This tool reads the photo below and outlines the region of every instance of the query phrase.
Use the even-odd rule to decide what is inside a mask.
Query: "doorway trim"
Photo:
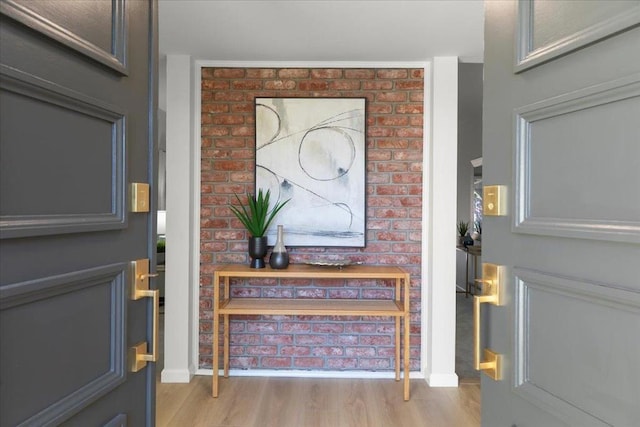
[[[189,382],[194,374],[212,375],[211,370],[199,369],[199,308],[200,194],[200,83],[202,67],[241,67],[280,68],[284,67],[325,68],[422,68],[424,72],[424,88],[423,193],[423,225],[421,283],[421,306],[426,308],[427,314],[421,316],[421,358],[420,371],[411,373],[412,378],[425,378],[431,386],[450,387],[459,385],[455,370],[455,248],[453,244],[455,237],[457,126],[457,57],[435,57],[433,61],[397,63],[359,62],[252,62],[196,60],[187,55],[167,55],[167,230],[165,310],[165,365],[161,375],[162,382]],[[251,375],[261,375],[258,370]]]

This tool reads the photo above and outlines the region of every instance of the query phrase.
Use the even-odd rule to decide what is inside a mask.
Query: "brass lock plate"
[[[482,263],[482,295],[494,296],[495,299],[492,303],[496,305],[501,305],[502,300],[500,291],[503,279],[503,266],[490,263]]]
[[[145,183],[131,183],[131,193],[130,212],[149,212],[150,207],[149,188],[149,184]]]
[[[487,216],[502,216],[507,215],[506,201],[507,195],[507,187],[502,185],[492,185],[483,187],[483,214]]]

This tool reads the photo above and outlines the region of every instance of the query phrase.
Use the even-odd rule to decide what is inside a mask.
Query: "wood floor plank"
[[[157,426],[178,427],[400,427],[480,427],[480,384],[464,384],[457,388],[430,388],[424,380],[411,380],[412,397],[410,401],[404,402],[399,392],[402,384],[391,379],[332,379],[261,377],[234,377],[221,380],[221,392],[218,398],[211,398],[210,376],[197,376],[188,384],[157,384]]]

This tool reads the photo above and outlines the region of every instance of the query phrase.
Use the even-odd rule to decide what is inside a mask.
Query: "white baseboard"
[[[228,372],[230,376],[245,377],[283,377],[306,378],[323,378],[366,379],[391,379],[395,378],[394,372],[351,371],[319,371],[297,370],[276,370],[254,369],[247,370],[241,369],[232,369]],[[195,375],[200,375],[213,376],[213,369],[198,369]],[[424,375],[419,372],[410,372],[410,379],[424,379]],[[223,376],[223,371],[219,370],[219,375]]]
[[[428,374],[426,378],[427,383],[431,387],[458,387],[459,383],[458,375],[454,374]]]
[[[194,375],[187,369],[164,369],[161,373],[161,383],[189,383]]]

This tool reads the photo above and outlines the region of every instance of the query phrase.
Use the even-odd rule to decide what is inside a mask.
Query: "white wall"
[[[437,57],[434,58],[429,98],[431,102],[431,131],[430,160],[424,163],[430,170],[426,177],[429,183],[430,197],[425,199],[423,209],[429,209],[430,215],[427,227],[428,232],[427,267],[428,293],[423,299],[423,307],[426,307],[427,326],[422,338],[425,345],[426,379],[430,386],[457,386],[458,378],[455,372],[455,333],[456,323],[455,306],[456,252],[455,248],[456,200],[457,178],[456,174],[457,154],[458,70],[458,57]]]
[[[168,55],[166,61],[166,114],[167,186],[166,205],[167,209],[165,303],[164,368],[161,375],[162,382],[189,382],[196,369],[193,362],[197,357],[194,353],[197,349],[197,326],[193,321],[193,315],[198,306],[193,304],[194,297],[193,292],[199,287],[194,285],[193,266],[199,264],[197,255],[193,254],[192,226],[200,226],[192,223],[194,201],[191,196],[192,175],[194,169],[192,163],[192,93],[191,58],[187,55]]]

